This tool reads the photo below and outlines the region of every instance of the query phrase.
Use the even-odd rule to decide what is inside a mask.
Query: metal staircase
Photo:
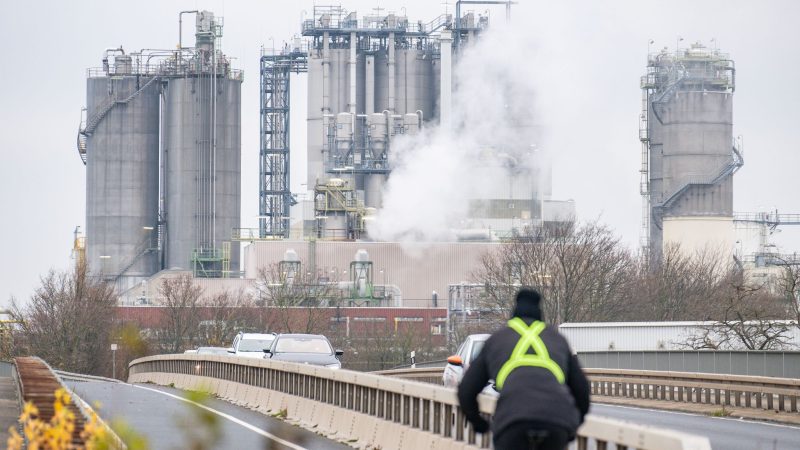
[[[658,206],[663,209],[669,208],[682,194],[692,186],[697,185],[716,185],[726,178],[732,175],[742,167],[744,163],[742,154],[735,144],[732,147],[731,160],[722,167],[716,174],[709,176],[703,176],[689,177],[671,194],[664,199]]]
[[[99,106],[96,112],[84,122],[82,119],[79,129],[77,139],[77,147],[79,155],[84,165],[86,164],[86,158],[87,142],[88,136],[91,136],[105,116],[116,106],[127,104],[139,95],[152,84],[156,82],[160,77],[154,76],[137,90],[127,97],[123,99],[119,99],[112,97]]]
[[[121,269],[115,276],[114,279],[115,283],[117,281],[129,270],[143,257],[147,254],[157,251],[158,247],[153,246],[152,238],[149,235],[140,242],[138,247],[138,251],[134,257],[124,266]]]

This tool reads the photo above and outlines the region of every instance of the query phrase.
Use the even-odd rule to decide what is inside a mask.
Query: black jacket
[[[565,376],[565,384],[560,384],[552,372],[544,368],[525,366],[514,369],[507,377],[500,393],[493,419],[493,432],[497,437],[511,424],[521,421],[527,421],[548,424],[564,428],[573,436],[590,408],[589,384],[576,358],[572,353],[567,342],[554,328],[547,326],[539,335],[547,348],[550,358],[558,364]],[[478,431],[486,426],[479,414],[477,396],[485,387],[490,379],[494,380],[503,364],[510,358],[512,351],[521,337],[516,331],[507,326],[491,335],[478,356],[471,364],[458,387],[458,396],[461,407],[466,417]],[[522,318],[529,326],[533,319]],[[527,353],[533,353],[533,349],[529,349]]]

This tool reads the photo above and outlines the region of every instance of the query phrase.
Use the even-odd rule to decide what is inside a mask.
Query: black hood
[[[536,320],[543,320],[543,317],[540,304],[541,302],[541,294],[536,290],[529,287],[522,287],[516,295],[516,305],[513,314],[514,317],[529,318]]]

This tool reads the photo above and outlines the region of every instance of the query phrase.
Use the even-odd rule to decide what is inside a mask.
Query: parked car
[[[233,350],[229,348],[219,347],[199,347],[196,352],[198,354],[203,354],[224,355],[228,355],[230,350]]]
[[[451,387],[457,387],[470,364],[477,357],[486,341],[491,336],[488,334],[474,334],[468,336],[458,349],[455,355],[449,357],[443,373],[443,385]]]
[[[240,332],[234,339],[233,344],[231,349],[227,350],[229,354],[233,354],[237,356],[256,358],[263,358],[265,349],[269,349],[276,337],[276,333],[248,333]]]
[[[268,358],[274,360],[301,363],[322,366],[333,369],[341,369],[341,363],[338,358],[343,354],[343,350],[334,350],[326,337],[322,335],[302,334],[280,334],[275,338],[270,349],[265,352],[264,358]]]

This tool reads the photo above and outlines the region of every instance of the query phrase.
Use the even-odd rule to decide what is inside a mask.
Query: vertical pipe
[[[211,217],[211,245],[212,249],[216,249],[216,195],[217,191],[216,186],[216,156],[217,144],[216,140],[217,124],[217,62],[216,58],[217,54],[217,40],[215,35],[212,42],[212,79],[211,88],[212,120],[211,127],[212,131],[211,154],[211,171],[210,175],[211,193],[212,192],[210,213]]]
[[[350,33],[350,44],[349,67],[349,94],[348,111],[355,116],[356,113],[356,90],[357,86],[356,75],[356,67],[357,35],[355,31]],[[353,123],[355,127],[355,120]]]
[[[388,109],[392,114],[396,111],[395,102],[395,79],[396,71],[395,64],[396,66],[395,55],[395,32],[390,32],[387,42],[388,52]]]
[[[330,118],[331,111],[330,106],[330,60],[329,37],[329,32],[323,32],[322,53],[322,129],[323,133],[322,156],[322,164],[323,170],[326,166],[326,155],[329,155],[332,150],[329,145],[328,128],[328,122]]]
[[[452,78],[451,74],[452,68],[452,44],[453,40],[451,31],[447,30],[443,30],[440,34],[440,51],[441,55],[440,66],[440,125],[448,130],[451,126],[451,102]]]
[[[328,114],[330,114],[330,62],[329,39],[329,34],[327,31],[323,33],[323,43],[322,66],[323,75],[322,79],[323,87],[322,85],[323,102],[322,109],[323,117]]]
[[[374,55],[366,55],[365,60],[365,109],[364,113],[368,115],[374,113],[375,102],[374,98],[375,94],[375,88],[374,84],[375,80],[375,69],[374,62],[375,58]]]

